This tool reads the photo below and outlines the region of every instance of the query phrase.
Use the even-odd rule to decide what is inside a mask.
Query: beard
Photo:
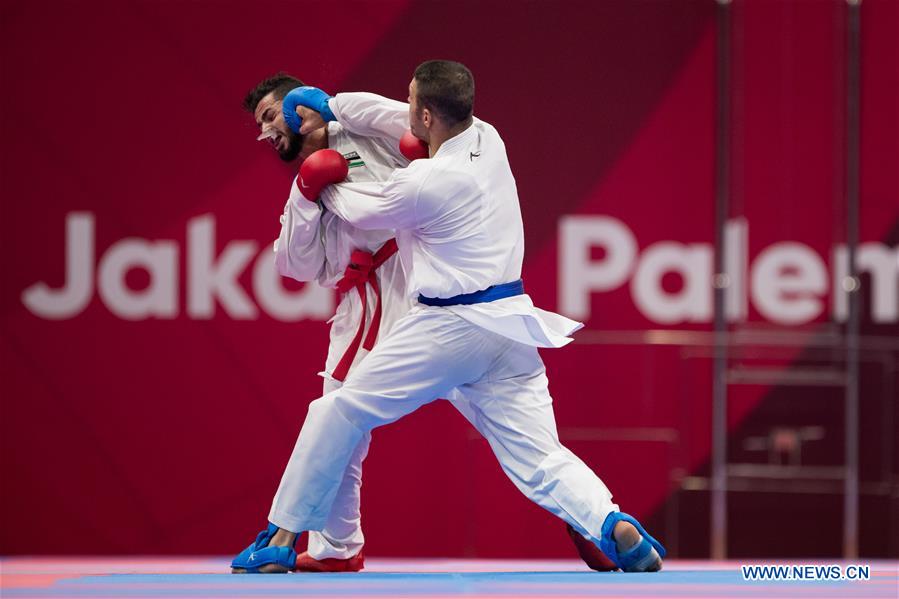
[[[291,130],[286,131],[286,137],[288,141],[288,145],[286,149],[278,152],[281,160],[285,162],[293,162],[299,155],[303,145],[305,136],[295,133]]]

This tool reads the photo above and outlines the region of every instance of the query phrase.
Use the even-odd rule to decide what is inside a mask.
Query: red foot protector
[[[299,554],[296,560],[296,572],[356,572],[361,571],[364,567],[364,557],[361,551],[356,555],[348,559],[332,558],[317,560],[311,557],[308,552],[303,552]]]
[[[570,525],[566,524],[566,529],[576,548],[579,555],[588,567],[596,571],[604,572],[617,570],[619,568],[594,544],[586,539],[571,527]]]

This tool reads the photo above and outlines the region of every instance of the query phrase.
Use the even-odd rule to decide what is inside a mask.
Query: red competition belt
[[[379,331],[382,310],[381,301],[381,292],[375,272],[383,263],[397,252],[397,245],[395,239],[390,239],[374,254],[361,250],[355,250],[351,255],[351,260],[345,271],[344,276],[335,286],[342,294],[355,288],[359,295],[362,307],[362,314],[357,332],[332,374],[333,379],[343,382],[357,354],[364,332],[367,313],[366,285],[370,284],[376,295],[376,305],[368,332],[361,346],[369,352],[373,347]]]

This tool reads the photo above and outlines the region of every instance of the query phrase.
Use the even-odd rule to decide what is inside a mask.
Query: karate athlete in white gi
[[[429,145],[431,159],[413,161],[408,168],[398,170],[384,183],[343,183],[322,189],[322,203],[342,219],[364,230],[394,229],[410,297],[418,297],[418,304],[402,317],[339,388],[313,402],[271,508],[268,528],[232,562],[232,567],[249,571],[285,571],[291,568],[296,532],[323,529],[355,447],[373,428],[392,422],[455,389],[472,411],[473,421],[488,441],[507,475],[526,496],[562,519],[598,547],[624,571],[660,570],[664,549],[633,517],[618,511],[605,484],[558,440],[545,371],[536,347],[562,347],[581,324],[534,307],[522,286],[523,231],[516,187],[501,138],[492,126],[471,116],[475,88],[470,72],[462,64],[432,60],[419,66],[411,83],[409,106],[370,94],[338,94],[334,99],[315,89],[299,101],[361,136],[398,131],[409,120],[413,133]]]
[[[335,288],[341,292],[339,304],[331,321],[329,351],[322,377],[324,394],[335,390],[375,343],[413,305],[406,293],[406,283],[401,264],[395,253],[396,247],[393,230],[362,230],[336,217],[317,203],[304,198],[294,180],[281,220],[281,233],[275,244],[275,259],[280,274],[301,281],[316,281],[324,287]],[[407,166],[409,161],[401,154],[396,140],[381,136],[362,136],[349,132],[336,122],[303,136],[293,133],[284,122],[281,107],[283,97],[292,89],[302,86],[302,81],[280,73],[263,81],[247,94],[244,105],[253,114],[264,140],[286,161],[307,157],[323,148],[330,148],[340,153],[348,163],[347,181],[358,182],[386,181],[395,169]],[[322,531],[310,531],[307,552],[298,555],[295,568],[302,571],[359,571],[364,565],[360,504],[362,462],[367,454],[371,437],[367,434],[361,438],[344,473],[330,514]]]

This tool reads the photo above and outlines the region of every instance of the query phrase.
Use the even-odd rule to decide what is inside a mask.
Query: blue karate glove
[[[285,95],[282,102],[282,110],[286,124],[294,133],[299,133],[302,121],[296,112],[296,106],[304,106],[318,112],[325,122],[337,121],[327,102],[332,97],[320,89],[309,86],[295,88]]]

